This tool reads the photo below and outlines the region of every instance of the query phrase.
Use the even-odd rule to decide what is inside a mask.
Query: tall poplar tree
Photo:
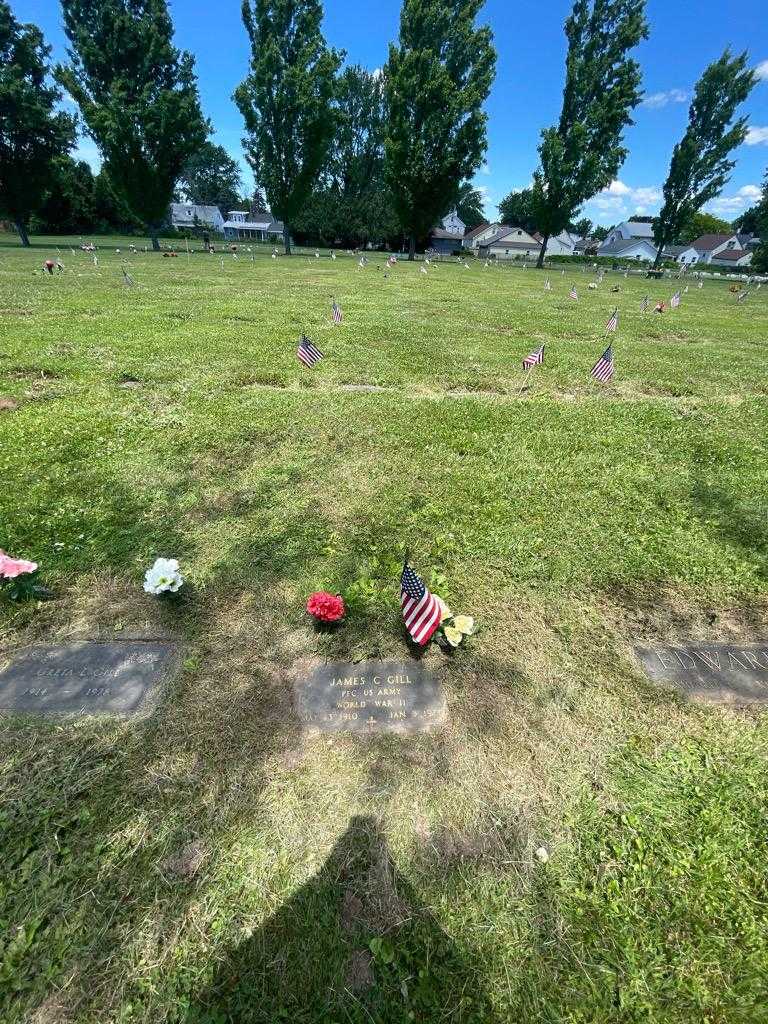
[[[0,0],[0,211],[14,222],[23,246],[29,246],[28,229],[29,217],[42,203],[54,176],[54,162],[74,146],[76,120],[70,115],[54,109],[62,94],[48,79],[50,47],[45,45],[42,34],[34,24],[19,24],[5,0]]]
[[[616,176],[627,155],[623,142],[623,130],[632,123],[631,113],[641,98],[641,74],[639,64],[627,54],[649,33],[645,17],[645,0],[576,0],[565,26],[568,48],[562,110],[557,124],[543,131],[539,149],[540,165],[534,175],[533,204],[538,230],[544,237],[537,265],[542,268],[549,238],[567,228],[583,203],[608,185]]]
[[[65,31],[72,45],[68,51],[70,65],[57,67],[57,78],[78,103],[87,129],[99,148],[112,187],[134,216],[146,225],[155,249],[159,249],[158,232],[166,218],[176,185],[189,158],[205,142],[209,127],[202,117],[192,55],[172,46],[173,27],[165,0],[62,0]]]
[[[743,117],[733,122],[736,109],[748,96],[756,82],[756,75],[747,66],[747,53],[734,57],[727,48],[722,56],[706,68],[696,85],[689,113],[688,127],[682,139],[674,148],[667,179],[664,186],[664,204],[655,224],[655,243],[658,250],[654,267],[659,266],[663,257],[664,246],[677,237],[698,210],[718,195],[729,180],[735,161],[729,158],[732,150],[743,142],[747,134],[747,120]]]
[[[481,110],[494,78],[496,56],[489,27],[474,27],[484,0],[403,0],[398,45],[391,44],[385,74],[388,121],[385,147],[387,176],[399,220],[410,241],[409,260],[414,258],[417,238],[425,237],[456,200],[461,184],[472,177],[480,165],[485,152],[487,115]]]
[[[291,223],[311,196],[327,159],[336,123],[333,101],[335,92],[335,78],[343,56],[327,46],[321,31],[322,8],[320,0],[243,0],[242,16],[251,44],[250,74],[235,91],[234,98],[244,119],[247,133],[243,143],[256,180],[264,190],[273,214],[284,222],[284,251],[289,255]]]

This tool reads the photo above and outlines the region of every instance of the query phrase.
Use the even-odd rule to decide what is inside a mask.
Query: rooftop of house
[[[649,240],[653,238],[654,232],[653,224],[651,223],[630,220],[625,222],[626,226],[630,231],[634,239],[640,238]]]
[[[700,236],[691,243],[692,247],[701,252],[709,252],[726,243],[730,240],[736,237],[734,232],[727,234],[705,234]]]
[[[599,255],[618,255],[636,246],[640,243],[645,243],[655,250],[650,239],[646,238],[632,238],[625,240],[618,241],[608,244],[602,243],[599,248]]]
[[[465,239],[471,239],[494,225],[488,222],[485,222],[467,231],[464,236]]]
[[[480,244],[487,246],[497,244],[501,244],[503,240],[513,235],[514,232],[523,232],[523,229],[515,226],[504,225],[500,225],[499,230],[492,236]],[[516,242],[511,238],[510,243],[504,242],[508,247],[517,246],[521,246],[527,248],[531,248],[531,243],[521,242]]]
[[[664,248],[664,253],[677,256],[684,252],[694,248],[692,244],[688,243],[689,244],[684,244],[666,245]]]
[[[196,216],[198,220],[205,221],[210,221],[221,216],[221,212],[218,206],[212,205],[205,205],[189,203],[171,203],[171,215],[174,220],[186,220],[193,221]]]
[[[727,249],[717,253],[713,259],[737,262],[744,257],[750,255],[749,250],[739,249]]]

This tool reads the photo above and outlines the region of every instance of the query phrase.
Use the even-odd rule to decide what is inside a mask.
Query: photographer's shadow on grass
[[[184,1024],[275,1024],[281,1020],[295,1024],[332,1024],[340,1021],[367,1024],[405,1024],[410,1021],[450,1021],[459,1024],[495,1024],[496,1019],[476,970],[442,929],[409,884],[395,871],[384,834],[374,816],[353,817],[319,872],[294,893],[249,939],[229,949],[214,971],[213,978],[192,1003]]]

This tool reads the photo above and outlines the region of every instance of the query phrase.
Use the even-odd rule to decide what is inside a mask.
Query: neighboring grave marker
[[[332,663],[315,668],[308,676],[293,679],[298,717],[308,729],[324,732],[353,732],[357,733],[390,732],[409,734],[429,730],[443,725],[447,718],[447,707],[439,683],[423,665],[417,662],[371,661],[356,664]]]
[[[10,657],[9,665],[0,669],[0,713],[15,712],[24,714],[69,715],[109,714],[123,716],[145,715],[153,710],[158,700],[161,685],[168,677],[176,661],[177,649],[172,643],[157,641],[112,641],[108,642],[80,642],[63,645],[41,645],[28,648]],[[7,660],[0,654],[0,666]]]
[[[744,645],[717,643],[655,648],[635,647],[634,651],[649,678],[655,682],[671,686],[686,698],[740,706],[768,703],[768,643]]]

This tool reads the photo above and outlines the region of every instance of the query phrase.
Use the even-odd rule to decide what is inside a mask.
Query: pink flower
[[[307,612],[322,622],[333,623],[342,619],[345,613],[344,601],[341,597],[325,592],[315,592],[309,598],[306,606]]]
[[[37,563],[21,559],[15,559],[0,550],[0,578],[9,579],[13,579],[25,573],[31,573],[37,570],[38,566]]]

